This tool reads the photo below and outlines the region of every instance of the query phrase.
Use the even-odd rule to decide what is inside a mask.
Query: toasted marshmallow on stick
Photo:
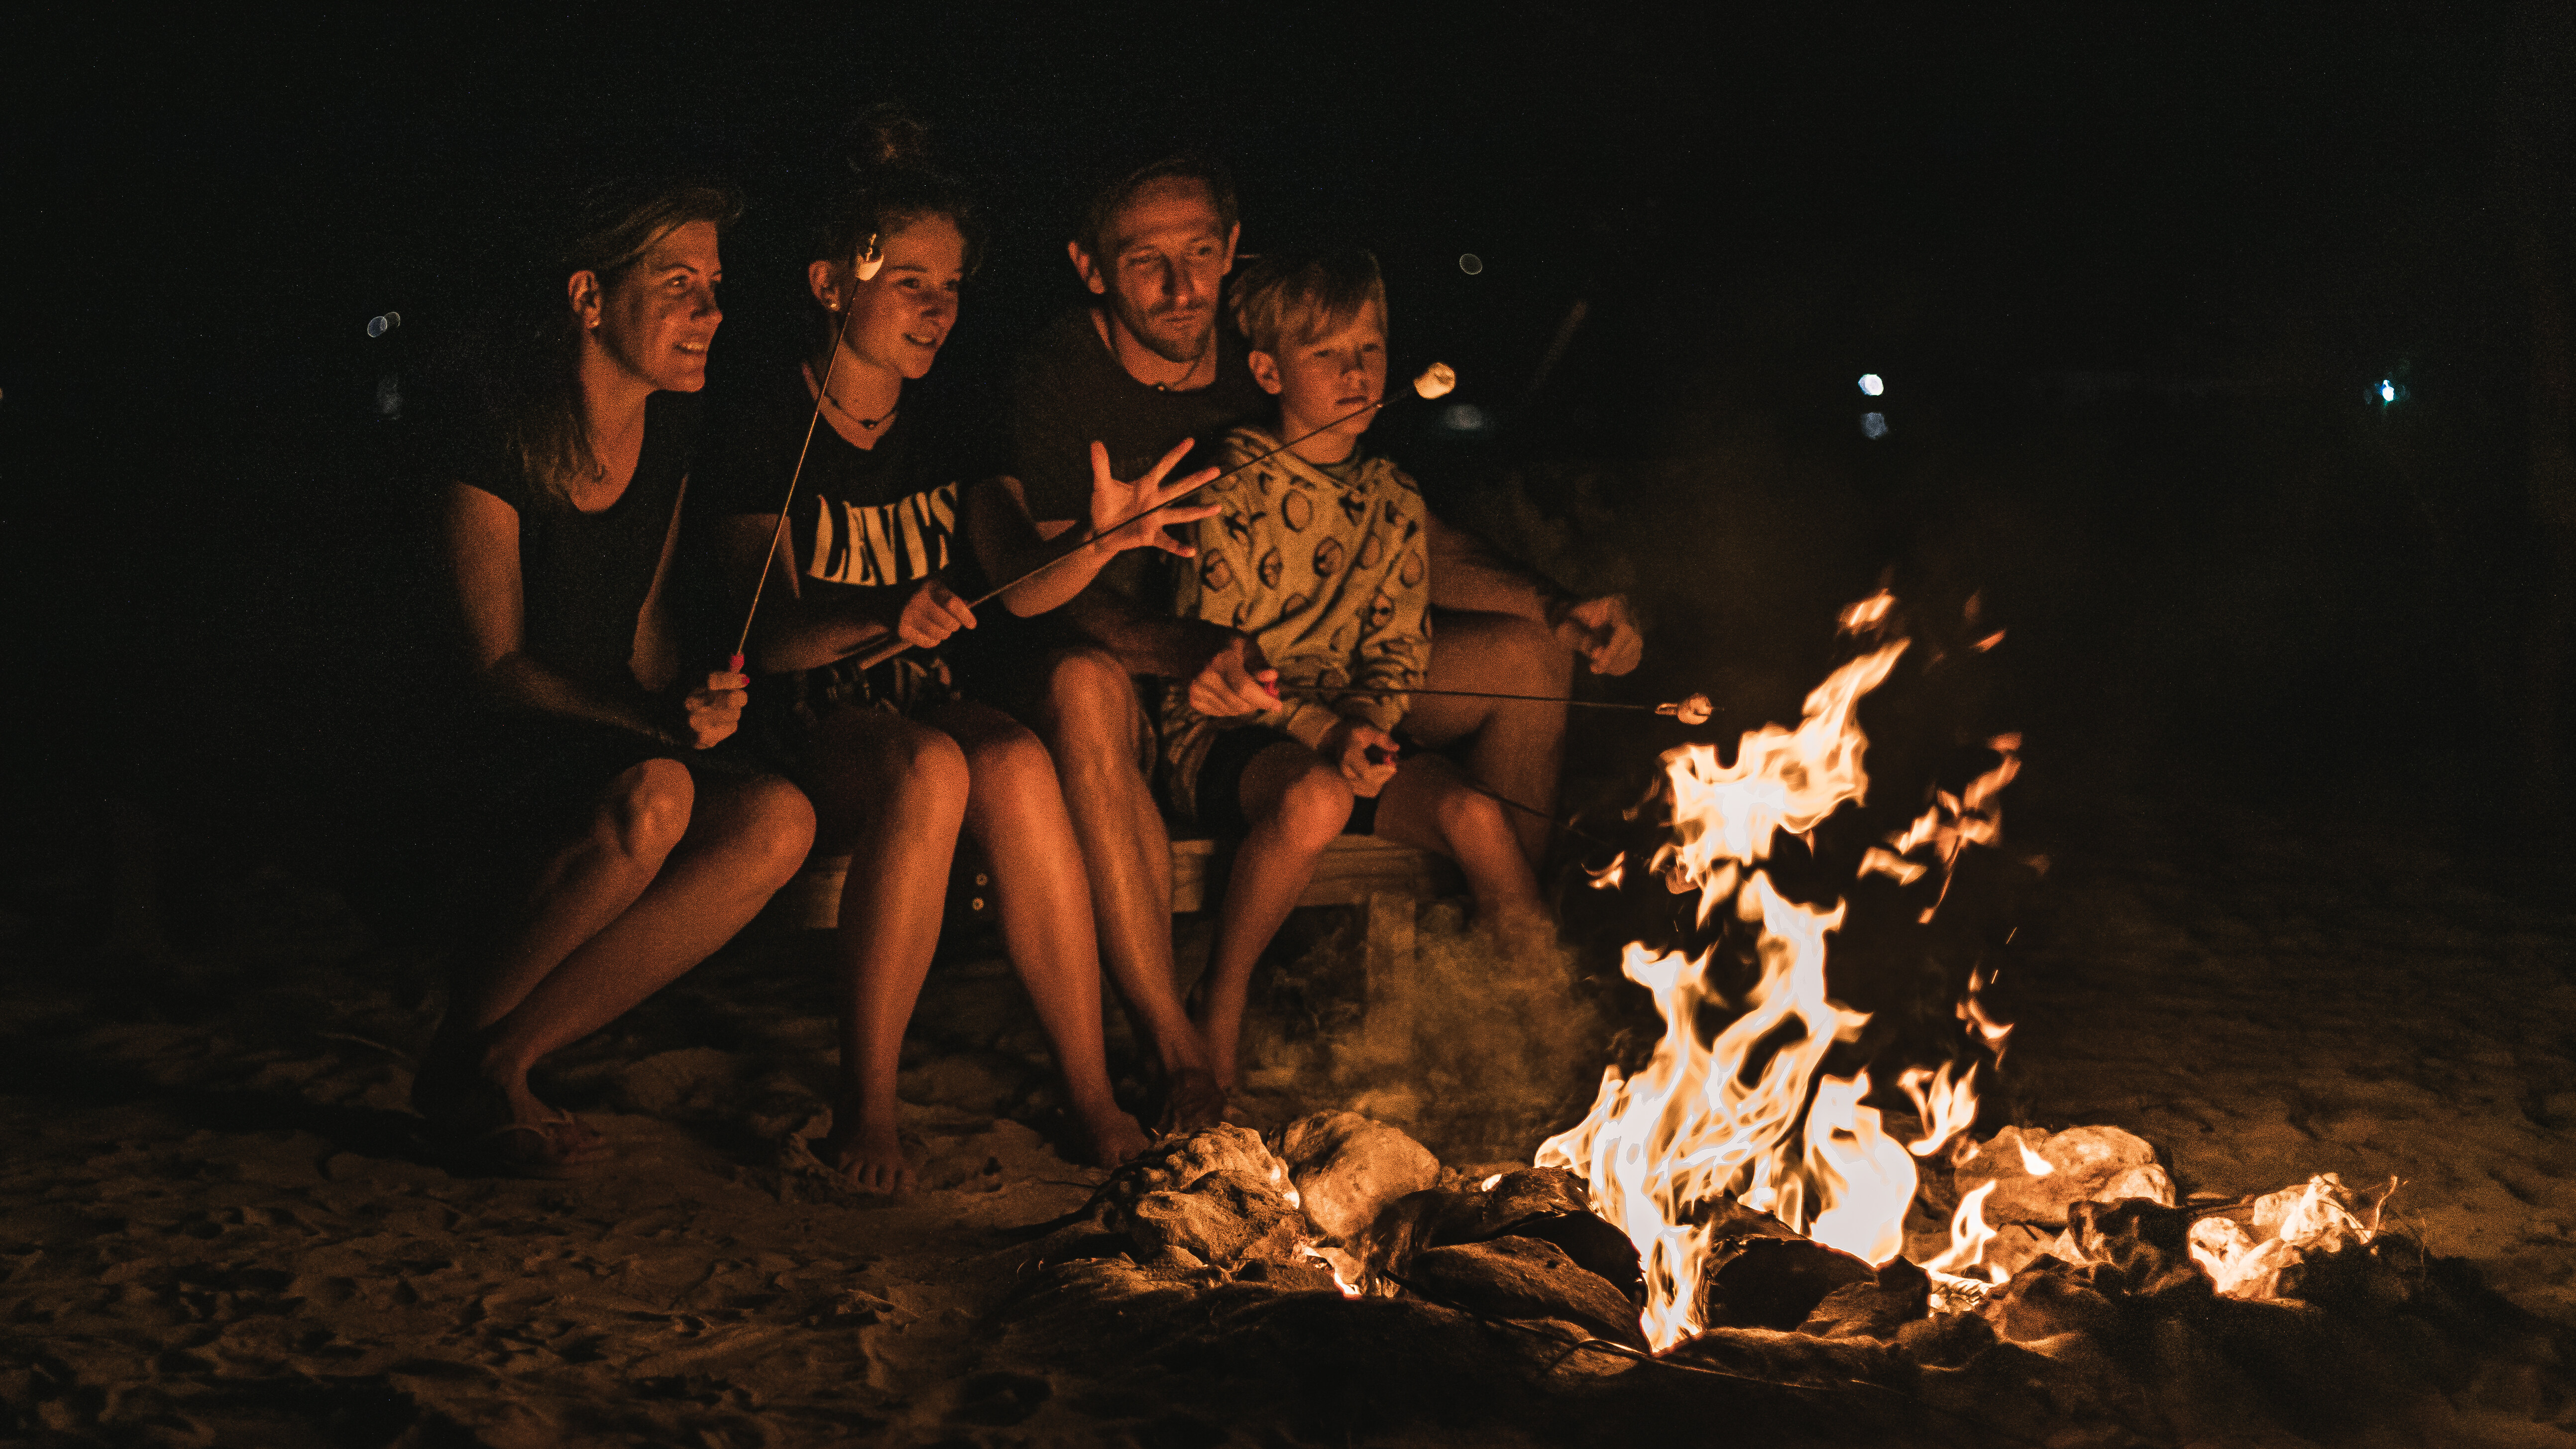
[[[1444,362],[1435,362],[1414,380],[1413,386],[1418,396],[1426,400],[1432,400],[1443,396],[1454,390],[1457,380],[1455,370]]]
[[[878,274],[885,262],[877,234],[872,234],[858,255],[855,267],[855,275],[860,282],[868,281]]]
[[[1673,716],[1678,722],[1688,726],[1695,726],[1707,722],[1713,712],[1712,703],[1706,695],[1694,693],[1681,700],[1657,706],[1656,713]]]

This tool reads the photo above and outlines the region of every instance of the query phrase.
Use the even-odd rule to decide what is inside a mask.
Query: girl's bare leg
[[[1516,933],[1545,926],[1536,880],[1507,807],[1470,786],[1456,766],[1441,756],[1425,754],[1406,758],[1381,796],[1375,831],[1382,838],[1447,855],[1459,864],[1475,900],[1478,920],[1501,932]]]
[[[1066,1081],[1069,1108],[1087,1140],[1093,1165],[1115,1167],[1149,1145],[1140,1125],[1114,1101],[1105,1057],[1100,964],[1084,862],[1050,757],[1036,735],[989,707],[959,703],[944,706],[928,716],[963,747],[970,779],[964,823],[992,861],[997,914],[1007,952],[1029,993]]]
[[[851,850],[836,939],[841,991],[841,1068],[833,1124],[822,1155],[861,1190],[900,1194],[914,1187],[914,1172],[902,1154],[896,1084],[903,1037],[936,948],[949,873],[968,793],[966,757],[953,740],[935,728],[887,712],[844,706],[828,716],[816,748],[817,805],[825,841]]]
[[[1258,752],[1246,766],[1240,780],[1240,801],[1251,829],[1236,852],[1221,904],[1209,969],[1197,1002],[1196,1020],[1220,1085],[1230,1094],[1239,1088],[1237,1050],[1253,967],[1308,884],[1318,858],[1349,821],[1353,795],[1339,771],[1306,746],[1283,740]]]
[[[813,837],[813,814],[802,793],[781,779],[761,778],[697,791],[677,761],[647,761],[620,776],[605,798],[592,835],[551,861],[525,928],[509,936],[494,962],[464,992],[456,1032],[444,1031],[415,1093],[426,1112],[451,1121],[485,1115],[494,1095],[506,1104],[506,1121],[546,1128],[561,1118],[528,1091],[526,1073],[546,1054],[600,1029],[702,960],[735,934],[800,866]],[[645,824],[603,850],[599,826],[608,821],[610,836],[639,819]],[[655,866],[643,888],[625,896],[647,859]],[[549,964],[545,956],[567,940],[574,942]]]

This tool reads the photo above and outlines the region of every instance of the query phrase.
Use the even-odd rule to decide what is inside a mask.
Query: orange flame
[[[1743,736],[1731,766],[1708,743],[1687,744],[1664,755],[1674,835],[1647,863],[1677,892],[1697,889],[1703,926],[1727,905],[1758,926],[1759,979],[1739,1003],[1727,1003],[1707,979],[1708,959],[1629,946],[1622,969],[1653,994],[1665,1031],[1646,1066],[1631,1077],[1611,1066],[1585,1121],[1541,1144],[1534,1161],[1583,1176],[1597,1212],[1629,1235],[1642,1256],[1649,1290],[1643,1325],[1655,1348],[1669,1347],[1704,1326],[1698,1297],[1713,1243],[1706,1207],[1726,1196],[1827,1244],[1883,1264],[1903,1250],[1903,1220],[1919,1185],[1914,1161],[1963,1139],[1976,1113],[1975,1067],[1911,1068],[1899,1077],[1924,1126],[1913,1143],[1888,1136],[1878,1110],[1864,1105],[1870,1080],[1822,1074],[1833,1044],[1856,1039],[1868,1019],[1828,995],[1826,935],[1842,926],[1845,908],[1817,909],[1781,897],[1764,869],[1778,834],[1806,835],[1847,803],[1866,803],[1858,701],[1885,680],[1909,642],[1900,637],[1843,664],[1809,695],[1795,730],[1771,724]],[[1906,885],[1938,869],[1942,896],[1966,846],[2000,841],[1998,794],[2018,771],[2018,735],[1989,742],[2002,760],[1955,795],[1942,792],[1920,820],[1864,855],[1860,873],[1882,873]],[[1978,1265],[1994,1232],[1980,1216],[1988,1188],[1961,1203],[1940,1271],[1954,1276]],[[1843,632],[1867,638],[1892,618],[1896,601],[1884,591],[1843,611]],[[1959,1012],[1972,1031],[1998,1052],[2011,1028],[1994,1022],[1975,997],[1991,979],[1978,973]],[[1734,1007],[1734,1020],[1704,1045],[1695,1024],[1706,1006]]]

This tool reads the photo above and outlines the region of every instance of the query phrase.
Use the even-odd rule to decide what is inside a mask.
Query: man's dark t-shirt
[[[497,497],[518,512],[523,651],[549,668],[582,685],[612,695],[630,694],[637,686],[632,665],[640,613],[655,576],[683,483],[689,475],[700,413],[698,396],[661,390],[647,400],[645,434],[635,471],[616,503],[595,513],[581,513],[538,494],[519,459],[484,438],[460,457],[456,480]]]
[[[1265,417],[1271,401],[1249,374],[1244,343],[1222,324],[1217,328],[1215,378],[1201,389],[1169,392],[1135,380],[1103,340],[1091,308],[1076,308],[1039,333],[1018,363],[1012,393],[1013,475],[1022,483],[1030,517],[1040,522],[1071,520],[1087,524],[1092,483],[1089,446],[1095,439],[1106,445],[1114,477],[1134,481],[1179,440],[1193,437],[1207,456],[1232,427]]]

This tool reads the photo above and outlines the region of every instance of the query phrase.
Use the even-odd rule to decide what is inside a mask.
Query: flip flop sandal
[[[465,1131],[433,1140],[435,1155],[454,1176],[499,1177],[538,1180],[564,1180],[585,1176],[593,1159],[571,1157],[562,1152],[556,1133],[536,1124],[513,1122],[477,1131]],[[533,1156],[511,1149],[524,1138],[533,1138],[542,1152]]]

